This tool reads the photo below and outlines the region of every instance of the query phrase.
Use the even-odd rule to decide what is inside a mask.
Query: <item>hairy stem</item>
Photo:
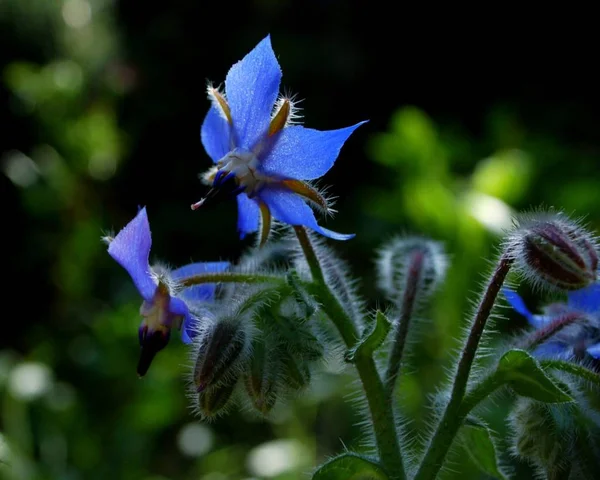
[[[424,257],[423,252],[417,252],[413,257],[408,269],[406,277],[406,284],[403,292],[400,315],[395,327],[393,337],[393,345],[389,360],[385,378],[385,384],[388,397],[392,398],[397,378],[398,378],[403,354],[410,323],[413,314],[418,287],[421,280]]]
[[[459,415],[471,369],[486,324],[503,283],[512,265],[512,259],[507,255],[503,255],[495,269],[485,289],[475,314],[474,320],[468,337],[461,354],[452,389],[449,402],[433,436],[414,480],[434,479],[437,475],[442,466],[447,453],[462,421]]]
[[[506,383],[505,379],[495,371],[493,374],[487,377],[466,394],[462,402],[458,411],[458,416],[460,419],[457,426],[459,427],[468,414],[482,401],[487,398],[496,390]]]
[[[391,479],[402,480],[406,478],[396,430],[392,406],[386,394],[385,388],[372,356],[361,357],[356,359],[355,365],[364,389],[372,420],[379,457],[382,464],[389,474]],[[304,227],[294,226],[295,231],[308,264],[313,278],[313,284],[310,291],[321,304],[323,309],[327,315],[334,323],[347,347],[353,347],[358,337],[358,333],[352,321],[338,300],[326,284],[321,265],[311,242]]]
[[[270,275],[262,275],[231,272],[222,272],[218,273],[205,273],[184,278],[178,283],[184,287],[188,287],[201,284],[214,283],[264,283],[271,282],[275,283],[284,281],[281,277]]]
[[[561,330],[577,321],[585,318],[580,313],[574,312],[576,313],[568,313],[558,317],[548,324],[543,327],[536,330],[522,343],[522,348],[532,350],[553,336]]]

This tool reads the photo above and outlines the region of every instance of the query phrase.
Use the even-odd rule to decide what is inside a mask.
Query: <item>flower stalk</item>
[[[416,475],[415,480],[434,479],[443,465],[443,461],[462,422],[461,409],[472,365],[486,324],[504,281],[513,263],[513,258],[504,253],[495,269],[489,281],[476,311],[475,317],[468,337],[461,354],[458,367],[456,372],[449,402],[434,434]]]
[[[400,315],[393,334],[393,347],[389,358],[388,365],[385,377],[385,385],[388,397],[392,398],[394,389],[399,373],[403,354],[410,323],[414,310],[416,297],[421,279],[424,260],[424,253],[417,250],[411,260],[406,277],[406,284],[402,298]]]
[[[406,476],[395,426],[395,421],[392,406],[374,361],[371,356],[357,358],[355,364],[364,390],[372,420],[379,457],[382,464],[392,479],[404,480]],[[336,326],[347,347],[352,347],[358,338],[358,333],[352,321],[326,283],[319,260],[306,231],[304,227],[295,225],[294,229],[310,269],[313,280],[313,287],[311,291],[321,304],[324,311]]]

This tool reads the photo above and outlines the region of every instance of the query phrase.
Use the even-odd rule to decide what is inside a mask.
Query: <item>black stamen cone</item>
[[[232,174],[229,178],[225,177],[225,181],[221,181],[210,189],[204,198],[199,202],[198,206],[204,206],[217,203],[223,200],[227,200],[239,194],[244,188],[240,189],[237,178]]]
[[[170,335],[170,332],[154,331],[156,332],[150,332],[145,336],[143,344],[141,346],[141,350],[137,368],[137,373],[141,378],[146,374],[156,354],[165,347],[168,343]]]

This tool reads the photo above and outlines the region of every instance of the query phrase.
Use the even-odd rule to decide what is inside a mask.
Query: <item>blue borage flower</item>
[[[588,287],[568,293],[567,302],[551,304],[546,307],[543,314],[534,314],[529,310],[521,297],[515,292],[509,289],[503,289],[504,295],[510,304],[519,314],[523,315],[534,328],[539,331],[550,328],[553,322],[557,322],[561,319],[581,319],[585,318],[585,322],[576,321],[576,328],[560,329],[553,335],[535,349],[535,355],[546,357],[555,357],[567,359],[579,356],[585,352],[594,358],[600,359],[600,284],[596,283]]]
[[[318,225],[313,212],[306,201],[324,213],[330,212],[330,205],[323,195],[306,182],[323,176],[333,165],[344,143],[356,128],[365,122],[337,130],[320,131],[296,125],[297,111],[293,98],[278,95],[282,73],[271,46],[270,36],[266,36],[249,54],[229,69],[223,92],[209,84],[207,92],[212,104],[201,127],[201,139],[206,152],[217,165],[204,174],[204,181],[213,187],[206,198],[191,206],[196,209],[212,196],[223,191],[237,196],[238,208],[238,228],[241,238],[259,229],[259,217],[262,217],[262,231],[268,233],[272,216],[283,223],[306,226],[328,237],[339,240],[351,239],[354,235],[336,233]]]
[[[109,239],[108,253],[128,272],[143,299],[140,313],[143,318],[139,331],[139,339],[142,351],[138,368],[138,375],[144,375],[156,353],[167,345],[172,327],[180,329],[184,343],[189,343],[196,330],[195,319],[189,309],[194,303],[212,301],[217,287],[213,284],[204,284],[190,287],[182,290],[180,284],[185,278],[205,273],[224,271],[230,265],[226,262],[195,263],[173,270],[160,266],[150,267],[149,260],[151,245],[151,234],[146,209],[142,208],[133,220],[120,231],[114,239]]]

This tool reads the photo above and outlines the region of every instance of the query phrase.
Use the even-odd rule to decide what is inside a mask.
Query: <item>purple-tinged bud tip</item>
[[[428,239],[416,236],[394,238],[381,248],[377,262],[379,286],[393,302],[399,301],[408,284],[413,286],[414,292],[420,299],[432,293],[439,284],[444,280],[447,267],[447,259],[442,244]]]
[[[575,290],[583,288],[596,281],[598,265],[598,256],[593,236],[575,222],[560,213],[551,215],[543,215],[526,218],[510,237],[508,247],[514,256],[518,267],[525,276],[536,285],[553,289],[568,290]]]

